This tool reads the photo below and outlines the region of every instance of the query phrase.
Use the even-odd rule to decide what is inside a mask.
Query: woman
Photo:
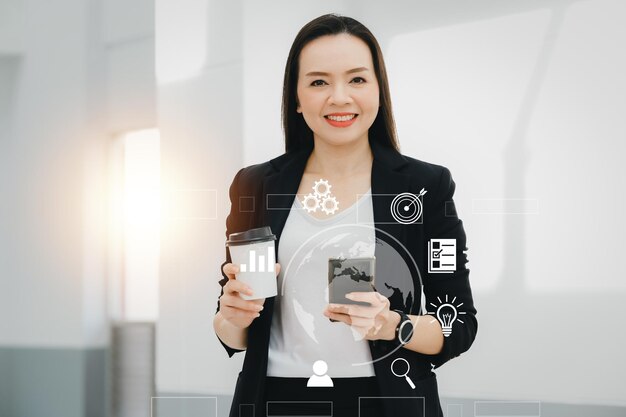
[[[465,234],[452,200],[455,186],[448,169],[403,156],[399,153],[385,67],[380,47],[370,31],[354,19],[329,13],[310,22],[301,29],[293,43],[285,68],[282,114],[287,153],[268,162],[239,170],[230,188],[231,210],[227,220],[227,234],[269,225],[277,237],[277,271],[280,291],[276,298],[245,301],[239,294],[252,294],[235,276],[239,267],[230,263],[230,255],[222,266],[222,290],[214,323],[215,332],[230,356],[239,351],[247,350],[235,391],[230,416],[296,413],[342,416],[442,416],[433,368],[469,349],[476,335],[477,325],[466,265]],[[353,291],[347,298],[361,305],[328,303],[325,292],[328,257],[314,255],[303,261],[300,249],[316,240],[317,249],[330,247],[342,254],[375,237],[377,244],[369,247],[377,262],[385,256],[379,256],[378,239],[397,243],[395,247],[405,249],[402,265],[415,265],[408,276],[414,297],[384,295],[394,286],[379,281],[396,275],[393,269],[377,270],[375,292]],[[427,258],[443,254],[431,239],[445,239],[456,244],[455,267],[437,271]],[[352,226],[355,238],[344,243],[323,236],[325,231]],[[448,324],[450,316],[432,317],[444,304],[462,319]],[[411,210],[421,208],[415,217],[404,217],[402,210]]]

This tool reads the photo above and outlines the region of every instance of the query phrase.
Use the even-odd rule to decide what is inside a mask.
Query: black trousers
[[[307,387],[308,378],[296,378],[266,377],[265,391],[266,409],[257,414],[267,417],[292,416],[365,417],[380,417],[384,415],[381,406],[380,401],[374,398],[380,396],[376,377],[343,378],[332,378],[334,387]]]

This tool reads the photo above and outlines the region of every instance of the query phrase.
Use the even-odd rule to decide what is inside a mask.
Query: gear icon
[[[315,181],[315,183],[313,187],[314,192],[317,197],[322,198],[328,197],[330,194],[331,187],[332,187],[327,180],[321,179],[319,181]],[[323,192],[319,190],[321,186]]]
[[[335,213],[339,208],[339,204],[335,197],[333,196],[329,196],[331,197],[327,197],[322,201],[321,206],[322,211],[328,215],[331,215]]]
[[[305,210],[310,213],[311,212],[315,212],[320,206],[320,202],[319,198],[315,195],[311,193],[307,195],[306,195],[302,201],[301,202]]]

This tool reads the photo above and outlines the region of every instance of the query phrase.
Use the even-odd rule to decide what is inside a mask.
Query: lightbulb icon
[[[444,337],[448,337],[452,331],[452,325],[456,319],[458,314],[456,309],[453,305],[448,303],[444,303],[438,307],[436,315],[442,326],[442,330]]]
[[[444,337],[449,337],[452,332],[452,327],[455,321],[462,323],[464,323],[462,320],[458,319],[458,315],[462,315],[466,313],[458,310],[463,304],[454,305],[456,298],[455,296],[450,302],[446,294],[444,303],[439,296],[437,298],[440,304],[439,306],[433,303],[429,303],[437,310],[434,312],[426,312],[429,314],[435,314],[441,324]]]

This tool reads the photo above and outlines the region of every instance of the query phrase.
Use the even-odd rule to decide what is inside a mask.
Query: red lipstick
[[[331,125],[335,127],[347,127],[354,123],[358,116],[358,114],[345,112],[341,112],[339,113],[332,113],[324,116],[325,120]],[[334,120],[329,117],[332,117],[336,119],[340,117],[340,120]],[[345,117],[347,116],[354,116],[351,118]]]

